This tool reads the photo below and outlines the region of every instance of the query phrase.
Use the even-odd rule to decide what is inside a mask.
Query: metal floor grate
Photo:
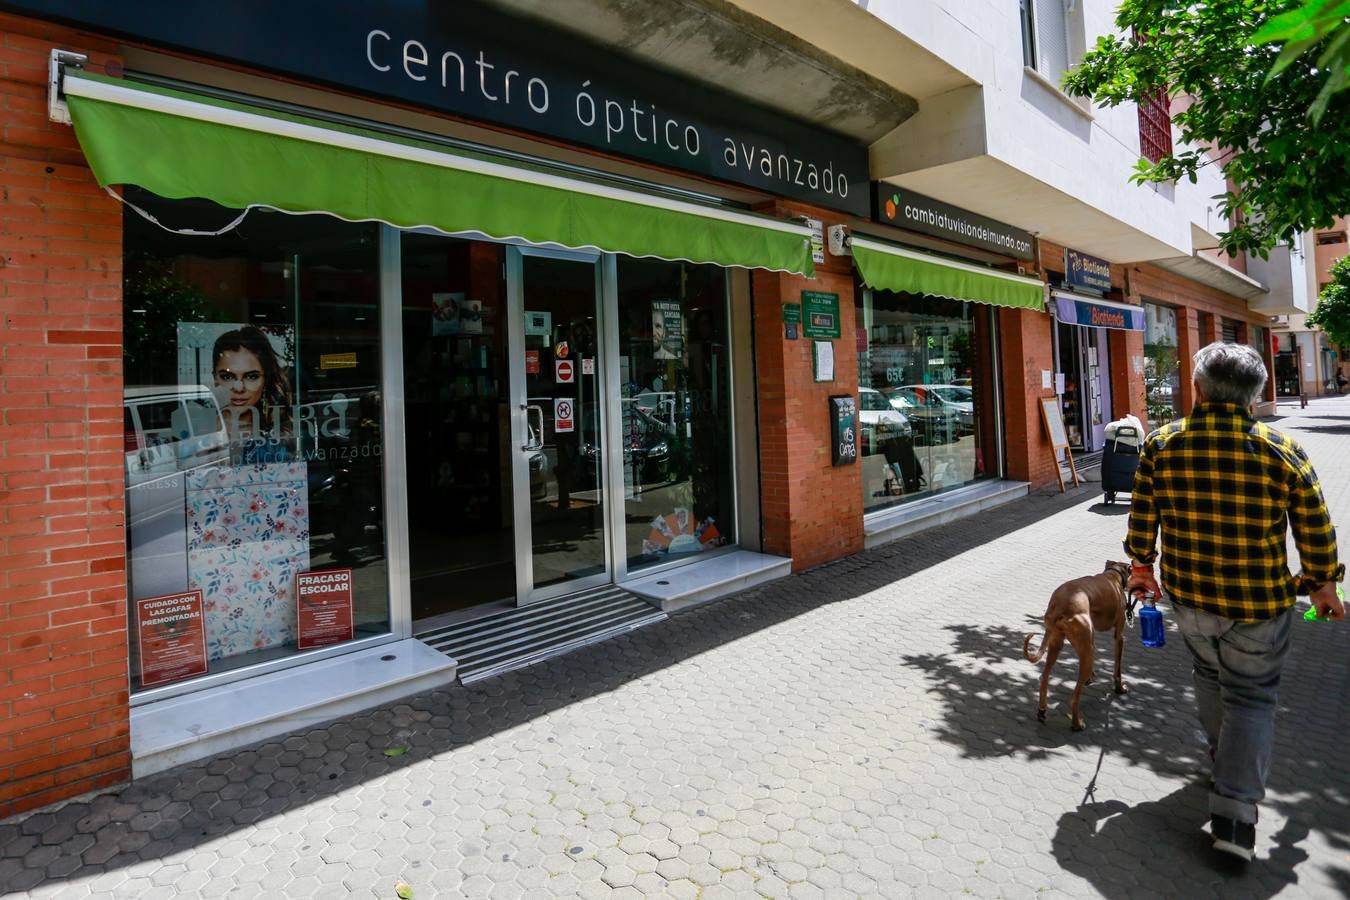
[[[666,614],[635,595],[612,585],[486,616],[467,622],[428,631],[417,636],[421,641],[457,660],[460,681],[465,684],[533,664],[667,618]]]

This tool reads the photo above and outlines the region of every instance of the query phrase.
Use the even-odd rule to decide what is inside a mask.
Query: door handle
[[[543,442],[544,420],[542,407],[535,405],[522,405],[522,409],[526,411],[527,442],[521,447],[522,451],[529,452],[537,451],[543,449]],[[531,421],[533,415],[537,415],[537,429]]]

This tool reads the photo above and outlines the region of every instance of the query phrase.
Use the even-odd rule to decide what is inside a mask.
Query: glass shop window
[[[993,400],[994,359],[990,350],[992,322],[987,306],[925,295],[860,290],[857,305],[859,364],[859,449],[863,472],[864,511],[872,512],[997,476],[994,448],[997,439]]]
[[[389,631],[389,613],[382,479],[378,227],[325,217],[253,210],[236,227],[216,237],[176,233],[179,229],[214,230],[238,214],[203,200],[168,200],[131,188],[127,198],[159,219],[161,228],[128,208],[124,220],[124,414],[129,604],[133,690],[159,687]]]
[[[620,357],[618,361],[622,413],[620,441],[624,476],[625,542],[630,570],[735,543],[734,525],[727,288],[725,271],[717,266],[619,257],[617,266]]]

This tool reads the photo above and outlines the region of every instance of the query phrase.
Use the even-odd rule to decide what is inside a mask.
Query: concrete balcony
[[[1265,260],[1252,256],[1247,259],[1248,274],[1269,288],[1266,293],[1248,298],[1248,306],[1253,311],[1273,316],[1278,315],[1298,316],[1311,310],[1314,296],[1310,290],[1305,250],[1306,240],[1300,240],[1297,247],[1282,246],[1275,248]]]

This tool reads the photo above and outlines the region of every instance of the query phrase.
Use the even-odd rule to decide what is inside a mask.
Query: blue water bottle
[[[1157,608],[1152,598],[1146,598],[1143,606],[1138,612],[1141,640],[1145,647],[1156,648],[1164,646],[1165,642],[1165,633],[1162,613]]]

